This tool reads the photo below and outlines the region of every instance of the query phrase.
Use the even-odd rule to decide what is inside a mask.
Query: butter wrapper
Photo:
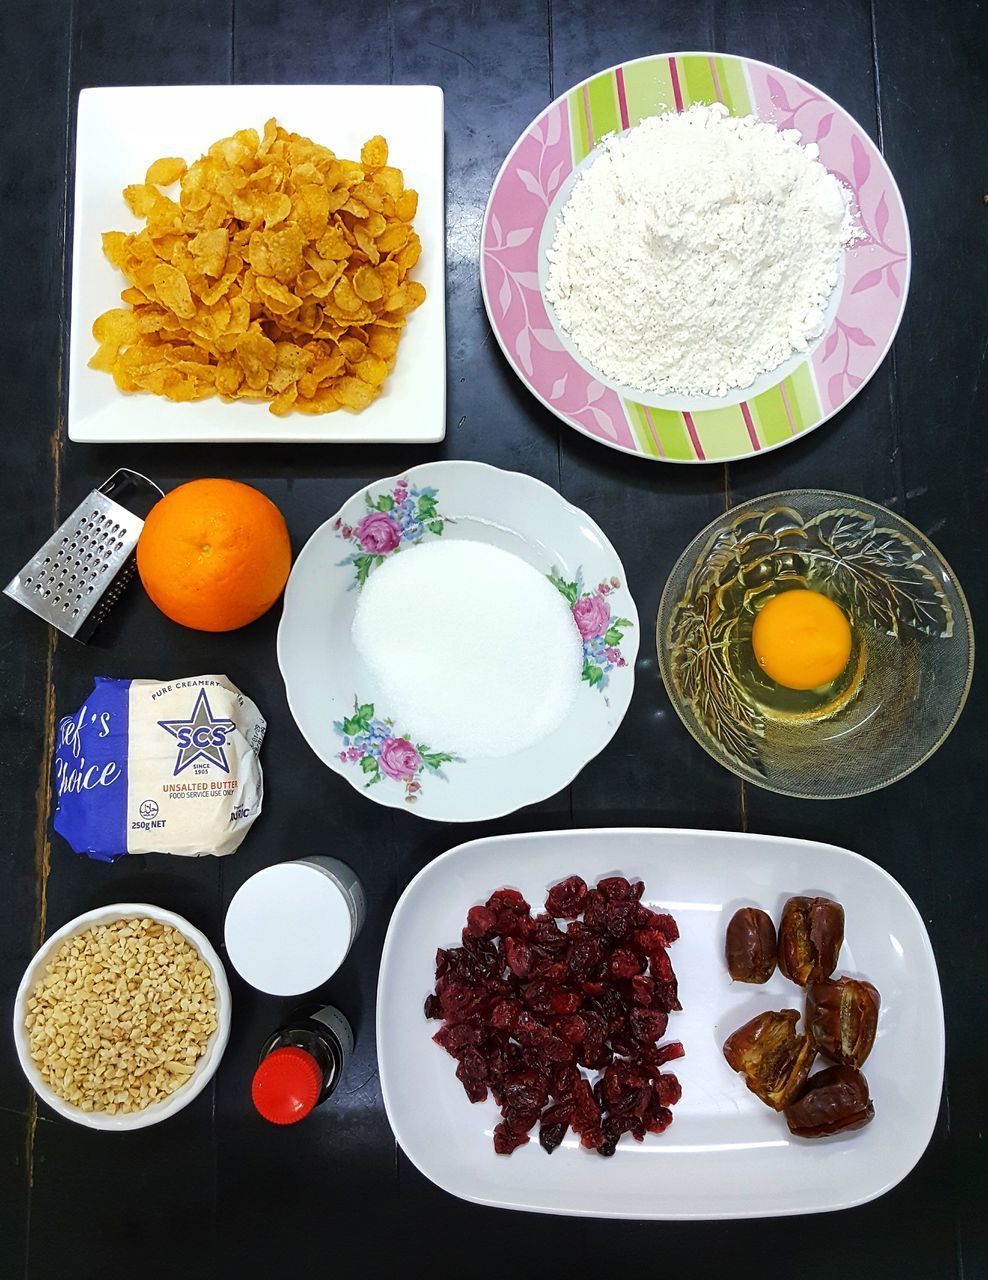
[[[53,826],[77,852],[101,861],[111,861],[125,854],[159,852],[188,856],[233,854],[262,810],[263,780],[258,755],[267,725],[256,707],[225,675],[206,675],[169,681],[97,678],[91,695],[77,713],[59,721],[54,765],[57,802]]]

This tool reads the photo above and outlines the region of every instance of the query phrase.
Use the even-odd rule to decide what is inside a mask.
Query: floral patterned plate
[[[595,522],[534,478],[473,462],[448,461],[426,464],[378,481],[353,496],[312,535],[295,562],[286,591],[277,652],[292,714],[307,741],[322,761],[373,800],[439,821],[478,821],[506,814],[560,791],[609,742],[630,704],[639,639],[638,615],[617,554]],[[360,589],[385,559],[437,538],[480,541],[514,553],[543,572],[569,604],[582,640],[581,688],[569,716],[556,731],[521,752],[506,757],[470,760],[457,755],[454,744],[422,741],[413,725],[396,722],[378,696],[374,680],[352,646],[351,625]],[[427,600],[419,617],[396,621],[396,626],[429,627]],[[519,661],[524,662],[524,622],[519,620]]]
[[[897,331],[908,290],[911,256],[907,217],[893,176],[868,134],[834,100],[790,73],[753,59],[705,53],[679,53],[644,57],[593,75],[554,101],[528,126],[505,160],[492,189],[482,228],[481,274],[484,299],[493,330],[511,366],[531,391],[564,422],[607,446],[655,460],[688,463],[736,460],[779,447],[825,422],[846,404],[878,369]],[[543,300],[547,248],[573,183],[602,136],[627,129],[647,116],[719,100],[735,115],[752,114],[783,129],[796,129],[819,146],[822,163],[853,191],[862,235],[844,255],[843,281],[835,291],[822,335],[808,354],[798,355],[743,390],[722,399],[647,395],[606,379],[581,357]]]

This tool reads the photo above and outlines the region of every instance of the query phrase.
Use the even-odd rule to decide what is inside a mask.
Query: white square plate
[[[926,930],[910,898],[884,870],[850,851],[807,841],[730,833],[654,829],[600,829],[485,838],[453,849],[426,866],[405,890],[393,913],[382,957],[377,1006],[377,1037],[382,1093],[400,1147],[421,1172],[446,1191],[480,1204],[550,1213],[637,1219],[727,1219],[841,1210],[874,1199],[895,1186],[918,1162],[934,1130],[941,1095],[944,1055],[943,1011],[936,967]],[[590,882],[613,873],[644,880],[646,905],[674,913],[682,935],[671,951],[684,1012],[671,1015],[666,1040],[682,1040],[687,1056],[669,1064],[684,1090],[670,1129],[639,1144],[625,1136],[610,1160],[580,1149],[572,1132],[551,1157],[534,1140],[508,1157],[494,1155],[491,1132],[500,1117],[493,1100],[471,1105],[455,1076],[455,1062],[430,1039],[440,1023],[425,1020],[422,1003],[434,985],[435,949],[458,945],[467,910],[502,885],[519,888],[537,911],[549,885],[574,872]],[[794,1139],[781,1116],[761,1103],[727,1065],[720,1048],[728,1035],[760,1011],[803,1007],[802,991],[778,974],[765,986],[731,984],[723,957],[725,926],[738,906],[761,905],[777,922],[786,897],[803,893],[828,895],[845,905],[847,933],[837,972],[871,979],[883,997],[876,1044],[864,1068],[877,1115],[864,1129],[828,1139]]]
[[[80,93],[77,130],[68,411],[68,437],[81,442],[284,442],[300,443],[437,442],[445,435],[444,139],[442,90],[434,86],[321,86],[238,85],[85,89]],[[271,115],[288,130],[300,133],[346,157],[359,158],[361,144],[376,133],[388,138],[391,163],[403,170],[407,184],[420,193],[415,224],[423,249],[415,274],[428,291],[426,301],[408,320],[394,369],[381,394],[364,412],[274,417],[265,402],[207,400],[177,404],[148,393],[120,393],[109,375],[86,367],[96,348],[90,329],[96,316],[117,305],[125,280],[102,255],[101,234],[107,230],[138,230],[143,223],[131,215],[122,196],[123,187],[141,181],[152,159],[179,154],[191,164],[215,141],[241,128],[260,128]]]

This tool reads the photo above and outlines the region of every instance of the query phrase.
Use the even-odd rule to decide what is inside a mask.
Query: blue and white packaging
[[[107,862],[126,854],[160,852],[186,856],[225,855],[235,851],[260,813],[263,799],[263,778],[258,756],[267,725],[255,705],[223,675],[207,675],[167,681],[97,678],[92,693],[78,712],[59,721],[54,767],[57,802],[53,825],[78,853]]]

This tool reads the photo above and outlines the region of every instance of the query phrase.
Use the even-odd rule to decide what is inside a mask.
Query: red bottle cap
[[[283,1125],[296,1123],[309,1114],[316,1104],[322,1087],[322,1072],[315,1058],[305,1050],[295,1047],[285,1047],[274,1050],[259,1065],[254,1074],[252,1085],[252,1101],[259,1114],[271,1123]]]

